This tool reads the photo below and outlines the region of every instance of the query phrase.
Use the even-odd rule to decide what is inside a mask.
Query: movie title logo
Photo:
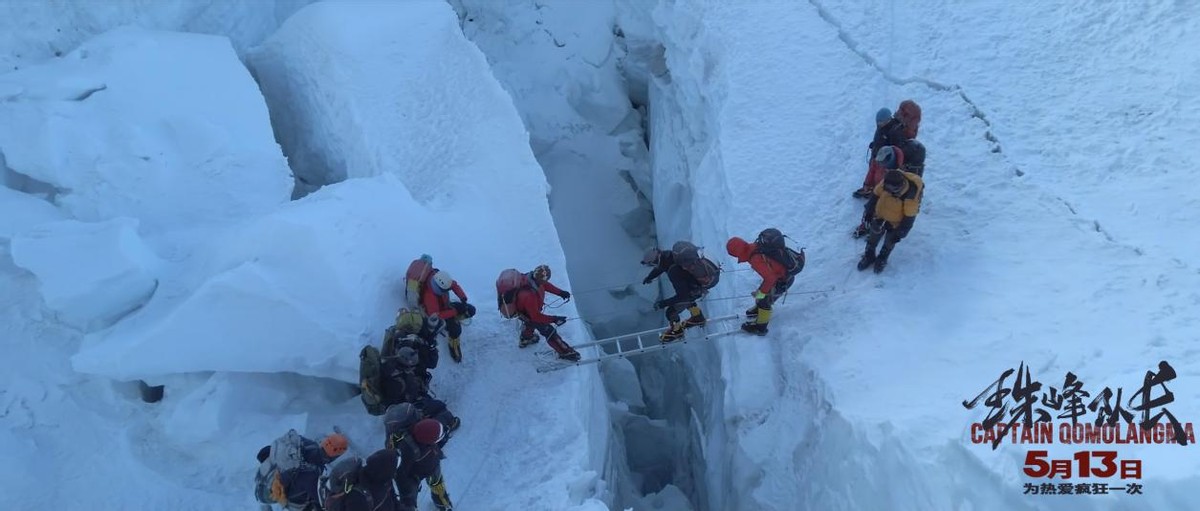
[[[1169,363],[1161,361],[1155,371],[1148,371],[1136,391],[1127,395],[1124,388],[1105,387],[1094,395],[1074,373],[1067,371],[1060,386],[1047,386],[1035,379],[1023,362],[1015,369],[1009,368],[972,399],[961,402],[966,409],[986,408],[987,412],[983,419],[970,425],[969,440],[972,444],[989,445],[994,451],[1001,443],[1022,444],[1105,445],[1107,450],[1079,450],[1066,459],[1050,459],[1047,450],[1031,450],[1027,452],[1022,472],[1029,477],[1063,481],[1075,478],[1115,478],[1138,481],[1142,478],[1142,459],[1122,459],[1114,448],[1131,444],[1149,444],[1187,446],[1195,442],[1193,423],[1180,421],[1167,406],[1174,403],[1174,395],[1165,384],[1176,378],[1176,373]],[[1135,481],[1120,486],[1094,482],[1025,482],[1024,493],[1037,495],[1100,494],[1118,493],[1141,494],[1144,486]]]

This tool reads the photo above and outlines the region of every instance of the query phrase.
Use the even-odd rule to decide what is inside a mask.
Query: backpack
[[[288,503],[287,493],[282,481],[282,474],[288,471],[303,468],[316,468],[304,460],[303,449],[306,440],[292,428],[289,432],[275,440],[271,445],[268,457],[260,465],[255,477],[255,497],[262,504],[279,504],[286,507]]]
[[[397,344],[400,340],[410,335],[415,335],[420,336],[425,324],[425,318],[419,313],[403,307],[398,313],[396,323],[386,329],[380,355],[383,357],[393,356],[401,346]]]
[[[498,304],[498,308],[502,317],[506,319],[516,318],[517,314],[516,298],[521,289],[532,288],[526,275],[515,269],[507,269],[502,271],[496,283]]]
[[[360,387],[361,391],[360,398],[369,414],[376,416],[382,415],[385,410],[382,392],[381,355],[378,349],[371,345],[366,345],[360,352]]]
[[[803,251],[798,252],[786,246],[785,237],[778,229],[769,228],[762,231],[755,242],[756,246],[754,253],[761,254],[780,264],[785,270],[786,276],[793,277],[803,270],[805,263],[805,255]]]
[[[330,492],[324,501],[323,509],[327,511],[348,511],[371,510],[376,509],[374,500],[369,492],[364,487],[357,485],[352,485],[342,488],[331,488],[325,491]]]
[[[406,272],[406,280],[405,297],[409,308],[416,310],[421,310],[421,294],[427,282],[433,271],[432,259],[430,255],[423,254],[422,256],[411,263]]]
[[[720,268],[710,260],[700,255],[698,246],[686,241],[680,241],[673,246],[672,251],[674,262],[694,277],[705,291],[716,286],[719,281]]]
[[[362,459],[352,456],[342,460],[331,468],[328,477],[324,478],[320,486],[322,506],[326,511],[346,511],[362,509],[370,510],[375,508],[374,501],[369,491],[363,486],[359,485],[362,469]]]
[[[910,139],[917,138],[921,119],[921,109],[918,104],[911,100],[906,100],[901,102],[896,117],[904,124],[903,132],[905,136]]]

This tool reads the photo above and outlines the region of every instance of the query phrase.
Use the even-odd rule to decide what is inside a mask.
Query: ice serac
[[[294,129],[296,139],[320,148],[322,161],[368,154],[380,162],[371,172],[325,186],[260,217],[211,235],[202,251],[176,263],[171,284],[175,289],[108,331],[90,336],[72,362],[74,369],[122,380],[140,378],[165,384],[179,397],[162,401],[164,420],[148,427],[173,449],[213,454],[230,417],[247,417],[261,428],[243,428],[245,444],[269,442],[283,423],[268,418],[284,414],[316,434],[338,423],[358,446],[379,445],[379,421],[366,415],[349,390],[357,380],[359,348],[376,342],[402,302],[403,274],[410,260],[425,252],[457,279],[479,311],[462,334],[463,363],[455,364],[444,353],[432,389],[463,418],[444,465],[448,488],[459,508],[601,510],[607,490],[598,476],[602,463],[592,446],[607,444],[607,413],[596,394],[604,392],[596,372],[584,369],[537,375],[533,350],[517,350],[517,325],[500,320],[494,304],[494,282],[501,269],[550,265],[556,285],[573,288],[546,200],[547,182],[532,153],[519,116],[478,50],[464,38],[448,5],[432,2],[329,2],[303,10],[253,58],[259,67],[272,58],[273,78],[260,74],[268,98],[280,92],[279,83],[306,84],[291,90],[293,102],[271,99],[304,123],[274,125],[283,140]],[[312,64],[328,57],[320,48],[341,45],[337,63],[357,74]],[[587,331],[573,321],[560,330],[571,341],[586,341]],[[190,425],[184,405],[212,415]],[[186,469],[164,467],[173,478],[187,479]],[[346,134],[341,138],[311,138],[303,133]],[[178,379],[211,375],[207,382],[180,383]],[[316,107],[323,102],[345,108],[331,111]],[[351,108],[374,115],[345,116]],[[572,303],[558,313],[576,315]],[[217,473],[236,477],[227,466]]]
[[[290,189],[290,172],[270,129],[267,112],[261,94],[225,37],[120,28],[92,39],[63,58],[0,76],[0,151],[4,156],[7,172],[54,191],[46,197],[79,221],[99,221],[122,216],[138,219],[148,232],[160,231],[168,226],[243,218],[263,212],[287,200]]]
[[[51,204],[32,195],[22,193],[0,185],[0,240],[5,240],[37,224],[62,219],[64,215]]]
[[[160,264],[157,257],[138,235],[136,221],[124,217],[107,221],[94,223],[65,220],[41,224],[12,238],[10,248],[14,264],[31,272],[38,278],[40,291],[46,305],[64,322],[85,330],[102,328],[145,303],[153,293],[157,285],[156,273]]]
[[[363,2],[318,3],[303,9],[286,22],[277,33],[248,55],[249,66],[266,94],[277,136],[297,175],[297,196],[329,183],[390,173],[399,177],[416,202],[438,208],[471,199],[476,194],[539,198],[545,195],[545,186],[516,188],[525,176],[513,176],[507,185],[490,189],[482,185],[506,181],[479,178],[484,174],[503,174],[491,150],[498,146],[529,146],[525,130],[498,130],[493,119],[512,116],[512,102],[490,75],[485,79],[463,71],[486,69],[486,60],[462,35],[452,9],[444,2],[423,0],[397,3]],[[529,154],[528,168],[537,168],[533,156]],[[487,101],[467,101],[463,98],[487,98]]]
[[[292,13],[313,0],[258,0],[250,2],[231,2],[223,0],[192,0],[181,2],[147,2],[136,0],[112,0],[100,2],[74,2],[67,4],[51,2],[16,1],[0,3],[0,58],[0,69],[11,69],[48,60],[70,52],[87,39],[120,26],[130,25],[148,29],[180,31],[227,36],[239,53],[265,39]]]
[[[545,180],[525,140],[525,133],[508,97],[491,76],[482,55],[460,34],[449,7],[436,1],[393,4],[373,2],[312,5],[299,12],[253,60],[287,65],[288,73],[274,76],[283,83],[308,83],[331,103],[363,106],[404,104],[387,115],[352,119],[327,110],[302,111],[303,101],[290,105],[314,132],[357,133],[358,138],[319,141],[327,154],[348,154],[350,145],[363,154],[413,155],[455,147],[459,157],[396,159],[388,170],[333,185],[213,239],[212,254],[183,272],[207,272],[197,289],[173,306],[162,306],[126,326],[131,332],[113,335],[76,359],[78,365],[116,377],[191,371],[283,371],[355,381],[357,346],[386,327],[398,303],[402,273],[410,258],[430,252],[437,266],[448,268],[478,302],[504,265],[528,269],[541,262],[561,270],[562,256],[544,196],[529,191],[546,189]],[[362,77],[299,64],[315,55],[309,46],[314,39],[347,37],[346,26],[355,26],[354,36],[381,45],[377,53],[345,54],[345,65],[383,76],[404,75],[382,89],[362,89]],[[211,353],[187,355],[188,338],[205,338],[244,351],[240,344],[286,347],[289,357],[263,357],[248,360]],[[143,341],[167,353],[174,343],[183,351],[150,365],[146,356],[125,364],[109,365],[96,359],[102,351],[133,348]],[[295,323],[298,339],[264,339],[264,328],[286,328]],[[216,307],[225,298],[238,300],[244,307]],[[389,41],[385,35],[403,32],[406,37]],[[394,58],[406,59],[408,67],[397,67]],[[268,97],[279,89],[266,85]]]

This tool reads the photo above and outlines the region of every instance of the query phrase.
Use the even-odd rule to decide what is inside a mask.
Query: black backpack
[[[362,470],[361,460],[353,455],[340,461],[332,467],[329,475],[321,485],[323,508],[328,511],[357,511],[361,509],[369,510],[375,508],[374,501],[366,487],[359,484],[359,480]]]
[[[780,264],[784,268],[787,275],[792,278],[803,270],[805,263],[805,255],[802,249],[798,252],[786,246],[785,237],[778,229],[768,228],[761,232],[755,242],[756,246],[755,253],[761,254]]]
[[[718,285],[720,274],[720,269],[715,263],[699,254],[699,248],[687,241],[679,241],[672,247],[673,261],[693,276],[705,291]]]

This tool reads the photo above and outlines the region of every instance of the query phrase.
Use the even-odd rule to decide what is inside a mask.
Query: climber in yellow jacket
[[[873,189],[873,194],[865,207],[863,221],[870,227],[865,252],[857,267],[861,271],[873,264],[875,273],[880,273],[886,266],[888,257],[897,243],[908,235],[918,214],[924,186],[922,178],[914,173],[902,171],[893,167],[887,171],[883,180]],[[884,240],[883,247],[876,253],[880,240]]]

